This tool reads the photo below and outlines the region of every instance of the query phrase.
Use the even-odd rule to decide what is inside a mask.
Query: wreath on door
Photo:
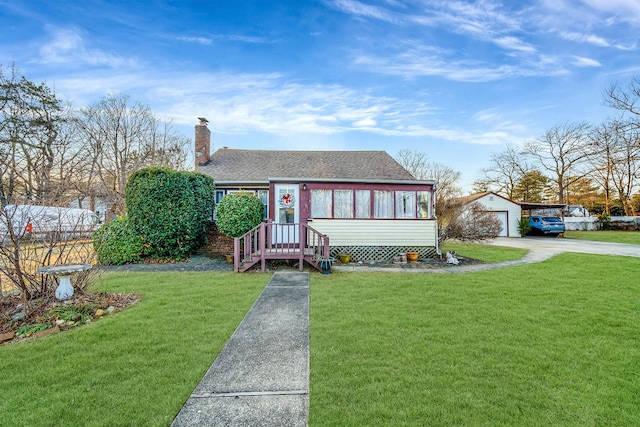
[[[291,208],[294,204],[295,200],[294,196],[290,193],[285,193],[287,194],[282,195],[280,199],[280,205],[286,208]]]

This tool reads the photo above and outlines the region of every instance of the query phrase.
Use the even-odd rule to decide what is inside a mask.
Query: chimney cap
[[[198,117],[198,121],[199,120],[201,125],[205,125],[209,122],[206,118],[202,117]]]

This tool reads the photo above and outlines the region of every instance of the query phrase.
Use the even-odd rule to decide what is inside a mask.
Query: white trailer
[[[18,238],[56,233],[81,237],[89,237],[99,224],[97,215],[90,210],[47,206],[21,205],[7,205],[0,213],[0,239],[4,240],[8,238],[10,227]]]

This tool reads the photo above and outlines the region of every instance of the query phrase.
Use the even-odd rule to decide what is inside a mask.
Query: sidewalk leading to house
[[[173,422],[171,426],[306,426],[308,414],[309,374],[309,272],[276,272],[264,290],[238,327]]]

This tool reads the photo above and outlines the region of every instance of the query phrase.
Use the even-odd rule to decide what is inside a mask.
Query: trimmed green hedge
[[[98,262],[104,265],[119,265],[139,262],[142,260],[143,246],[142,238],[135,233],[130,225],[127,216],[122,216],[115,220],[105,224],[93,233],[93,242]]]
[[[229,237],[239,237],[258,225],[263,221],[263,204],[256,196],[247,194],[229,194],[224,196],[216,208],[216,226],[221,233]]]
[[[131,175],[125,189],[125,196],[129,221],[135,233],[142,238],[144,246],[143,256],[159,258],[172,258],[183,259],[198,249],[206,239],[206,230],[214,206],[215,184],[211,177],[199,173],[174,171],[167,168],[151,167],[142,169]]]

